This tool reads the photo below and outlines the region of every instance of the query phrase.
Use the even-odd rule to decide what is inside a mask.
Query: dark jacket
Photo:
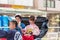
[[[18,40],[20,36],[21,40],[22,39],[19,31],[18,33],[16,30],[9,30],[8,32],[1,30],[0,31],[0,38],[7,38],[7,40]]]

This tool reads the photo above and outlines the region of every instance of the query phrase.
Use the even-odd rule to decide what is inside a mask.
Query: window
[[[8,4],[8,0],[0,0],[0,4]]]
[[[55,8],[55,0],[45,0],[44,3],[44,7]]]
[[[16,2],[13,4],[18,5],[30,6],[33,6],[33,0],[13,0]]]

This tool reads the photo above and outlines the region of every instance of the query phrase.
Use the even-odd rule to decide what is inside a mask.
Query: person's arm
[[[23,34],[28,35],[32,35],[33,33],[32,34],[32,29],[29,29],[30,26],[28,24],[23,31]]]
[[[26,34],[28,26],[28,24],[22,31],[23,34]]]
[[[19,24],[18,23],[18,27],[21,29],[24,29],[25,28],[25,24],[23,23]]]
[[[25,31],[25,25],[26,24],[22,23],[18,25],[18,28],[21,30],[22,34],[24,29]]]
[[[22,23],[19,23],[18,26],[18,28],[22,30]]]
[[[40,31],[37,25],[36,27],[35,25],[33,35],[34,35],[38,36],[40,33]]]
[[[4,38],[2,37],[6,38],[7,36],[7,32],[2,30],[0,30],[0,38]]]

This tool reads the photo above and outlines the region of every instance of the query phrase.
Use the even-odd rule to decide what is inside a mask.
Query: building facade
[[[36,5],[35,3],[35,9],[37,9],[44,12],[45,11],[48,13],[46,15],[49,21],[48,26],[49,24],[49,29],[47,34],[49,34],[49,37],[50,39],[48,40],[60,40],[59,38],[60,36],[60,0],[37,0],[39,1],[35,0]],[[56,37],[56,39],[53,38],[53,36],[51,36],[52,35],[56,35],[54,33],[58,34],[55,36],[54,37]],[[50,33],[53,33],[51,35],[50,34]],[[52,39],[50,38],[51,37],[52,37]]]

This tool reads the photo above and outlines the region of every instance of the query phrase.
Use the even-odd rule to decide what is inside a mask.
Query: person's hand
[[[26,36],[31,36],[31,34],[23,34]]]
[[[22,30],[22,33],[25,34],[26,34],[26,32],[23,28]]]
[[[21,30],[22,28],[19,23],[18,26]]]

